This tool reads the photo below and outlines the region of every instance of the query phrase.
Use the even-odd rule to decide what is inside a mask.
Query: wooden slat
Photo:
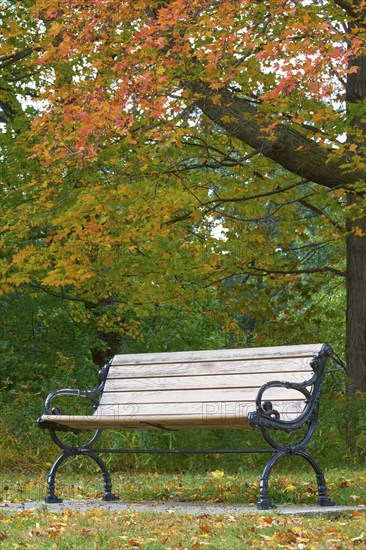
[[[128,414],[122,415],[113,414],[113,410],[109,409],[98,411],[92,416],[52,415],[45,415],[41,418],[48,421],[55,422],[72,428],[85,429],[105,429],[109,428],[122,429],[136,428],[145,429],[157,429],[161,428],[172,429],[246,429],[250,427],[247,418],[247,413],[254,409],[252,404],[245,413],[240,409],[226,409],[219,414],[215,414],[219,411],[208,409],[207,414],[197,413],[188,415],[186,414],[170,414],[166,415],[162,414],[154,415],[141,414],[135,415]],[[282,420],[288,421],[293,420],[298,417],[302,409],[299,405],[291,404],[292,410],[289,403],[282,416]],[[275,408],[280,409],[281,403],[274,403]],[[105,414],[108,412],[112,414]]]
[[[186,363],[171,363],[137,364],[111,365],[107,378],[114,379],[140,377],[157,377],[161,376],[168,377],[197,375],[198,376],[203,376],[211,374],[234,374],[243,373],[247,374],[266,373],[311,372],[310,361],[310,357],[302,357],[298,358],[266,359],[248,361],[239,360],[210,362],[206,361]]]
[[[320,351],[322,344],[312,344],[310,345],[282,346],[274,347],[252,348],[225,350],[210,350],[200,351],[178,352],[150,353],[136,354],[116,355],[112,360],[112,365],[123,364],[173,363],[181,363],[209,361],[234,360],[240,359],[253,360],[264,357],[270,358],[287,357],[300,357],[304,356],[311,357],[315,355]]]
[[[255,405],[253,401],[241,401],[239,402],[218,402],[214,403],[210,402],[192,403],[161,403],[137,404],[133,403],[125,404],[120,404],[100,405],[95,413],[95,416],[138,417],[143,416],[149,416],[155,418],[162,416],[167,417],[183,416],[187,417],[196,416],[203,418],[214,417],[225,418],[233,416],[242,418],[247,417],[248,413],[255,410]],[[300,400],[286,401],[277,400],[272,402],[274,407],[278,412],[299,411],[303,409],[304,401]]]
[[[190,389],[239,388],[258,388],[270,380],[280,380],[290,382],[303,382],[311,376],[304,376],[304,373],[299,373],[288,373],[288,377],[280,376],[276,373],[269,374],[251,374],[245,375],[241,374],[227,375],[194,376],[180,377],[144,378],[120,379],[108,379],[105,386],[104,392],[110,392],[119,391],[123,392],[132,391],[176,390]]]
[[[148,403],[177,403],[206,402],[255,401],[258,392],[258,388],[248,388],[238,389],[226,388],[222,389],[205,390],[199,389],[194,390],[158,391],[134,392],[104,392],[101,400],[101,404]],[[264,395],[264,400],[271,400],[275,399],[284,400],[301,400],[303,397],[301,393],[297,391],[284,388],[270,388]]]
[[[101,417],[85,416],[48,416],[46,415],[41,418],[48,421],[57,423],[71,428],[87,430],[88,429],[145,429],[151,430],[164,429],[169,429],[173,430],[182,429],[248,429],[250,426],[246,418],[240,419],[236,418],[223,420],[212,417],[208,422],[203,422],[201,417],[193,417],[187,418],[182,416],[172,417],[159,417],[152,419],[149,417],[140,417],[136,418],[126,417],[105,416]]]

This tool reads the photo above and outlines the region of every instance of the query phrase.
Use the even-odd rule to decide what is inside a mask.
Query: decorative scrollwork
[[[57,397],[66,395],[86,398],[87,399],[93,402],[94,409],[98,408],[100,397],[104,387],[110,365],[108,362],[99,372],[100,384],[95,388],[91,390],[67,389],[60,389],[52,392],[46,397],[44,408],[46,415],[60,416],[62,413],[59,407],[51,407],[52,401]],[[78,434],[85,430],[80,430],[73,428],[48,420],[46,420],[41,417],[38,421],[38,426],[49,430],[52,440],[60,447],[65,450],[74,448],[61,441],[57,435],[57,432],[70,432],[76,434]],[[100,430],[96,430],[94,436],[87,443],[82,445],[83,449],[91,448],[95,442],[99,439],[101,433]]]
[[[55,408],[51,409],[51,403],[54,398],[61,395],[68,395],[87,398],[93,402],[95,410],[98,406],[99,402],[99,396],[103,390],[107,376],[110,365],[108,362],[99,372],[100,384],[95,388],[91,390],[67,389],[61,389],[51,392],[47,397],[45,401],[44,410],[47,415],[53,414],[57,415],[61,414],[59,408]]]
[[[63,395],[67,395],[87,398],[87,399],[91,400],[94,404],[94,408],[98,407],[99,400],[95,390],[90,390],[83,391],[85,390],[71,389],[61,389],[53,392],[48,395],[45,401],[45,414],[53,414],[57,415],[61,414],[60,409],[56,407],[51,409],[51,402],[55,397]]]
[[[263,403],[263,407],[264,414],[267,414],[270,418],[279,419],[280,419],[280,414],[277,410],[273,409],[273,405],[272,402],[267,400]]]
[[[301,383],[294,383],[283,381],[272,381],[265,384],[259,389],[256,400],[256,411],[249,414],[248,418],[251,425],[266,430],[271,429],[289,432],[303,427],[307,424],[316,423],[317,418],[320,393],[324,370],[327,358],[332,354],[332,348],[328,345],[324,345],[316,356],[311,360],[310,365],[314,373],[311,378]],[[265,392],[271,388],[283,388],[295,390],[301,393],[305,398],[305,407],[295,420],[288,420],[282,419],[279,411],[275,410],[271,402],[264,399]]]

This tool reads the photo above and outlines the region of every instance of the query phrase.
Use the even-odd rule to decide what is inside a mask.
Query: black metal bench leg
[[[94,460],[98,465],[102,472],[104,480],[104,486],[105,492],[102,498],[105,501],[112,501],[117,500],[120,498],[112,493],[112,484],[109,472],[103,460],[97,455],[88,449],[78,449],[72,450],[62,453],[62,455],[56,460],[51,469],[48,478],[48,489],[47,496],[45,500],[46,503],[62,503],[63,499],[58,497],[55,493],[55,481],[57,472],[62,463],[68,458],[74,456],[88,456]]]
[[[327,488],[325,478],[316,460],[304,449],[296,449],[298,450],[286,451],[278,451],[267,463],[263,471],[260,482],[260,491],[259,500],[257,504],[257,509],[262,510],[270,509],[274,507],[269,498],[269,488],[268,484],[271,471],[277,461],[284,456],[295,455],[299,455],[306,459],[312,467],[316,475],[318,490],[318,506],[333,506],[334,504],[327,496]]]
[[[81,454],[86,455],[93,459],[99,466],[102,471],[104,482],[105,492],[101,500],[107,501],[111,501],[118,500],[120,498],[112,493],[112,484],[110,475],[108,470],[105,464],[101,458],[96,454],[89,450],[84,450]]]
[[[318,490],[318,506],[333,506],[336,504],[327,497],[327,488],[325,478],[321,469],[317,462],[307,451],[302,449],[295,453],[302,456],[307,460],[312,467],[316,475]]]
[[[270,473],[273,467],[277,461],[281,458],[287,454],[283,451],[278,451],[267,463],[263,471],[260,481],[260,490],[259,499],[257,503],[257,509],[261,510],[265,510],[276,507],[271,503],[269,497],[269,485],[268,485]]]
[[[70,456],[73,456],[68,453],[63,453],[54,463],[50,471],[47,482],[47,496],[45,500],[46,503],[62,503],[64,500],[56,496],[55,491],[55,480],[57,471],[61,464]]]

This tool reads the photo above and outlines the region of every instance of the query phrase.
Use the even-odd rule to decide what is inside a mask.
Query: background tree
[[[32,118],[44,110],[43,92],[56,78],[57,86],[70,86],[73,81],[73,69],[60,57],[55,65],[40,62],[42,37],[52,35],[52,25],[42,13],[38,13],[34,2],[6,2],[2,2],[0,66],[1,89],[0,120],[2,125],[1,154],[2,225],[1,230],[1,293],[16,300],[24,292],[24,300],[33,303],[38,292],[40,309],[45,308],[45,296],[49,297],[50,309],[59,299],[59,307],[71,312],[90,335],[89,343],[95,363],[101,365],[113,354],[126,349],[126,343],[130,338],[139,336],[139,322],[149,316],[174,318],[179,302],[193,315],[202,310],[202,303],[194,304],[193,300],[211,300],[212,289],[198,283],[204,275],[198,275],[203,255],[207,256],[201,244],[211,237],[207,228],[195,229],[191,222],[178,224],[183,210],[195,199],[182,187],[181,197],[173,192],[167,182],[173,177],[169,168],[159,183],[144,165],[136,175],[132,168],[139,160],[132,150],[122,157],[116,141],[115,161],[109,162],[109,150],[94,164],[72,163],[68,166],[56,158],[55,172],[51,172],[47,163],[37,154],[32,154],[35,142],[39,141],[39,134],[29,130]],[[62,46],[59,36],[53,38],[50,46],[51,50]],[[119,184],[126,170],[129,174],[128,183]]]
[[[44,108],[23,145],[39,164],[38,174],[23,187],[22,220],[17,219],[3,234],[16,236],[22,254],[13,254],[3,265],[3,287],[35,281],[45,289],[59,288],[93,304],[114,302],[113,318],[125,319],[129,307],[140,316],[150,310],[146,305],[164,296],[164,303],[184,304],[205,294],[205,289],[219,285],[232,296],[229,305],[241,315],[251,306],[249,296],[238,305],[228,281],[236,277],[256,291],[256,310],[267,311],[275,295],[279,312],[283,312],[285,300],[275,290],[280,285],[306,293],[347,273],[347,355],[350,395],[366,390],[366,347],[365,336],[366,296],[364,191],[365,181],[365,5],[363,1],[296,2],[284,0],[280,2],[141,1],[121,4],[118,0],[56,1],[37,1],[30,9],[41,35],[35,46],[39,55],[37,63],[47,77],[42,90]],[[24,228],[25,218],[39,238],[30,242]],[[217,222],[225,238],[215,239],[212,229]]]

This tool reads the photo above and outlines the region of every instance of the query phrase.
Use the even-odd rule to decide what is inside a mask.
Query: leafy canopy
[[[219,283],[233,312],[267,310],[275,290],[274,273],[307,299],[320,284],[331,284],[334,275],[344,275],[340,251],[343,219],[359,217],[360,205],[345,209],[344,189],[358,188],[365,165],[364,146],[353,119],[364,116],[364,103],[354,100],[353,109],[345,110],[345,82],[358,72],[358,60],[366,50],[360,20],[364,2],[349,7],[354,25],[345,26],[344,2],[173,1],[67,0],[31,1],[18,23],[33,30],[31,53],[28,59],[41,80],[36,84],[39,113],[29,131],[16,137],[16,146],[27,165],[27,174],[18,168],[9,175],[3,191],[12,212],[1,230],[8,250],[1,267],[3,292],[19,284],[35,284],[93,304],[105,303],[113,307],[113,316],[102,318],[106,328],[116,314],[123,325],[128,311],[139,317],[148,315],[152,308],[162,310],[205,300]],[[276,293],[277,308],[283,308],[283,299]],[[17,51],[23,47],[18,38]]]

